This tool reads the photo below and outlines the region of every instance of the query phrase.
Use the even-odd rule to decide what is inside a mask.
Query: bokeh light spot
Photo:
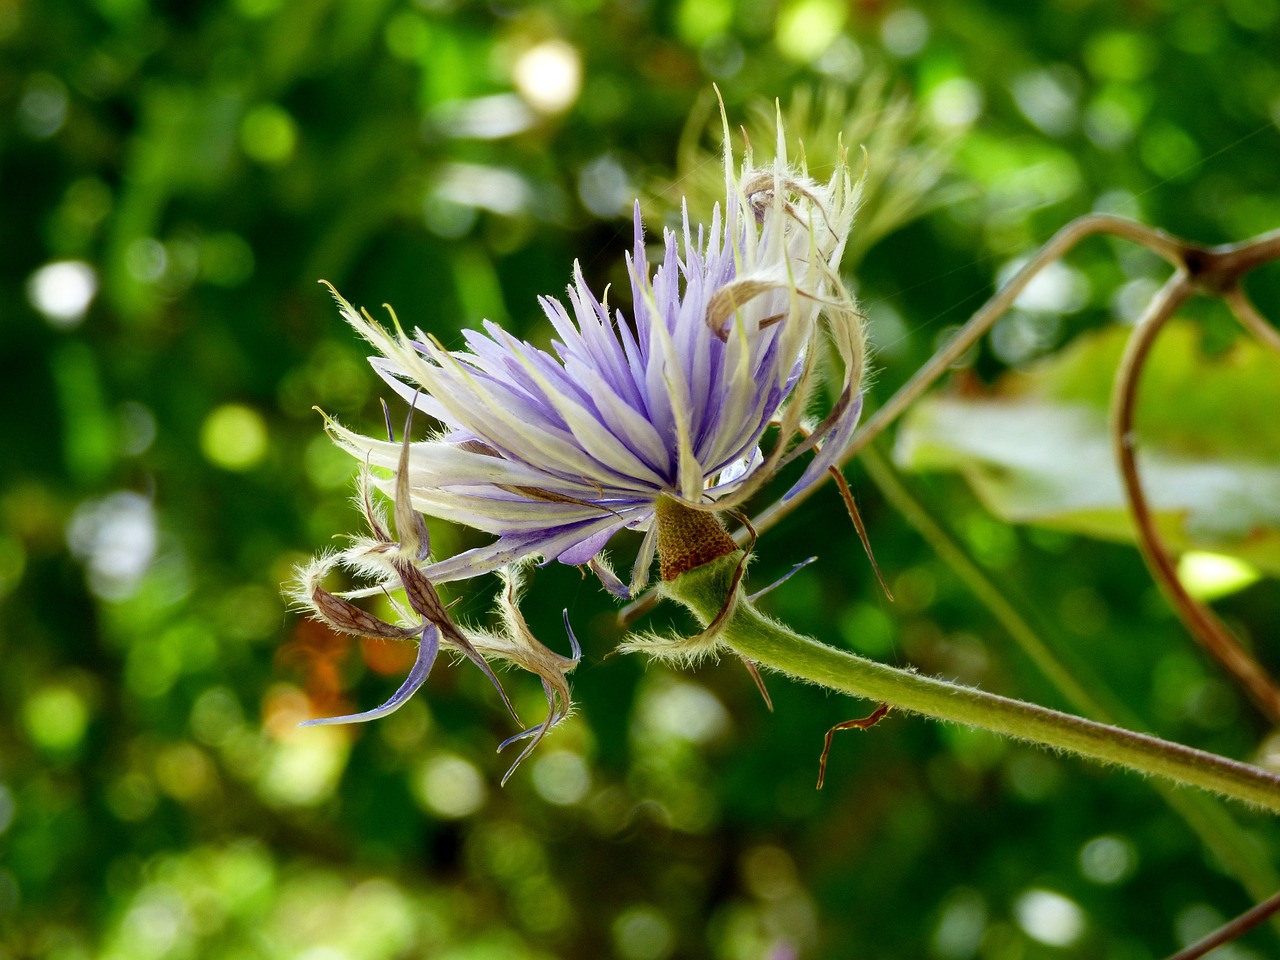
[[[962,129],[969,126],[981,115],[984,104],[982,89],[968,77],[953,77],[942,82],[929,93],[926,103],[930,116],[939,127],[948,130]]]
[[[638,905],[630,908],[616,918],[612,927],[613,937],[618,954],[627,960],[661,960],[671,954],[675,945],[673,929],[666,917],[653,907]]]
[[[641,740],[653,735],[662,740],[683,740],[694,743],[709,743],[724,735],[730,727],[730,717],[724,706],[712,692],[701,685],[690,681],[664,679],[645,690],[640,696],[635,715],[635,734]]]
[[[783,55],[794,61],[805,63],[813,61],[827,49],[840,33],[844,26],[848,10],[847,5],[831,0],[799,0],[786,6],[779,12],[775,34],[777,46]]]
[[[940,960],[968,960],[978,955],[987,927],[988,919],[986,904],[980,893],[972,889],[960,888],[947,895],[932,941],[933,954]]]
[[[1239,591],[1258,581],[1262,576],[1255,567],[1237,558],[1201,551],[1191,551],[1182,555],[1178,564],[1178,575],[1181,582],[1192,596],[1205,601],[1213,600]]]
[[[573,908],[562,891],[545,876],[531,876],[525,878],[516,885],[514,892],[514,910],[522,925],[531,930],[541,933],[552,933],[566,926],[573,919]]]
[[[92,266],[82,261],[72,260],[49,263],[39,268],[30,277],[27,284],[27,295],[31,304],[54,327],[64,329],[73,328],[81,322],[98,289],[98,276]]]
[[[115,410],[119,433],[119,448],[121,453],[128,456],[137,456],[147,451],[155,440],[157,429],[155,416],[149,408],[137,402],[125,401]]]
[[[484,805],[487,795],[484,782],[475,766],[461,757],[450,754],[441,754],[427,760],[419,770],[415,785],[417,796],[428,810],[443,818],[456,819],[468,816],[476,812]]]
[[[1193,138],[1179,126],[1166,122],[1156,122],[1144,126],[1139,145],[1139,152],[1144,164],[1155,174],[1165,179],[1176,181],[1187,181],[1195,174],[1202,156],[1201,148]]]
[[[578,191],[583,204],[595,215],[601,217],[613,217],[625,214],[637,193],[624,167],[612,155],[606,154],[591,161],[581,170],[578,180]]]
[[[1077,312],[1087,305],[1092,292],[1092,288],[1087,276],[1082,272],[1059,262],[1048,265],[1037,273],[1024,288],[1015,301],[1015,306],[1031,312],[1064,314]],[[1026,264],[1026,259],[1019,257],[1003,265],[997,275],[997,286],[1003,286]]]
[[[1275,24],[1280,17],[1280,4],[1273,0],[1227,0],[1225,6],[1232,20],[1248,30],[1261,31]]]
[[[841,635],[853,649],[870,656],[881,656],[893,653],[895,640],[893,622],[881,607],[859,600],[845,608],[841,615],[840,624]]]
[[[261,415],[250,407],[238,404],[227,404],[214,409],[206,419],[201,429],[200,439],[202,451],[210,462],[225,469],[239,471],[250,469],[263,459],[268,446],[268,435],[266,425]]]
[[[881,40],[885,48],[898,57],[907,58],[915,55],[923,49],[929,37],[929,23],[924,14],[918,10],[908,7],[902,7],[887,14],[881,24]]]
[[[571,44],[559,39],[540,43],[522,52],[517,58],[513,67],[513,78],[516,88],[529,104],[539,111],[551,114],[563,112],[576,101],[582,87],[582,65],[580,55]]]
[[[225,687],[214,687],[204,691],[195,701],[190,716],[190,727],[197,740],[205,744],[216,747],[226,742],[243,727],[243,713],[239,701],[231,690]]]
[[[1074,128],[1078,119],[1078,102],[1080,83],[1078,76],[1067,67],[1024,73],[1013,80],[1011,89],[1018,108],[1029,121],[1042,131],[1052,136],[1063,136]]]
[[[87,728],[89,713],[86,703],[78,693],[68,686],[57,684],[44,687],[28,698],[23,707],[23,721],[29,736],[36,745],[52,752],[63,752],[75,748],[81,741]]]
[[[677,31],[683,40],[693,45],[699,45],[725,32],[731,26],[733,18],[733,3],[729,0],[681,0],[676,12],[675,20]]]
[[[987,932],[987,905],[980,892],[963,887],[949,893],[942,906],[942,914],[938,920],[938,927],[933,933],[933,955],[939,960],[973,960],[982,944],[983,934]]]
[[[544,799],[556,805],[571,805],[579,802],[587,795],[591,784],[590,772],[583,759],[575,753],[564,750],[553,750],[545,753],[537,759],[533,765],[532,775],[535,788]]]
[[[202,237],[199,243],[199,277],[212,285],[231,288],[241,285],[253,275],[255,264],[252,249],[244,239],[235,233],[223,231]]]
[[[204,752],[191,743],[177,743],[166,747],[160,751],[156,759],[156,781],[164,792],[180,801],[189,801],[197,799],[206,794],[213,786],[215,775],[212,764]]]
[[[1041,889],[1033,889],[1027,891],[1019,897],[1015,905],[1015,914],[1018,924],[1028,936],[1049,946],[1068,947],[1075,943],[1085,930],[1085,915],[1075,902],[1057,893]]]
[[[1079,865],[1082,875],[1093,882],[1102,885],[1112,885],[1120,883],[1131,875],[1137,867],[1137,852],[1133,843],[1125,837],[1114,835],[1104,835],[1092,839],[1083,845],[1079,853]]]
[[[249,110],[242,121],[240,129],[240,145],[246,155],[259,163],[270,166],[284,165],[292,158],[297,142],[297,129],[293,118],[282,108],[274,104],[261,104]]]
[[[294,807],[316,806],[332,795],[344,769],[348,751],[348,734],[334,725],[290,730],[285,738],[277,742],[259,780],[258,792],[267,801],[277,806]]]
[[[742,857],[742,872],[747,888],[756,896],[765,900],[782,900],[795,894],[799,887],[796,865],[790,855],[779,846],[767,845],[752,848]]]
[[[47,139],[62,129],[66,122],[69,106],[69,98],[66,85],[57,77],[46,73],[35,73],[27,80],[18,107],[18,122],[23,131],[35,139]]]
[[[417,925],[414,905],[396,885],[385,879],[372,879],[355,886],[346,898],[343,908],[345,932],[344,941],[353,948],[351,957],[395,957],[412,955]]]
[[[340,489],[350,483],[360,466],[360,462],[343,449],[339,447],[325,434],[318,434],[307,446],[304,456],[304,465],[308,479],[315,488],[322,490]]]
[[[1004,771],[1011,789],[1023,799],[1034,802],[1042,802],[1049,799],[1060,789],[1063,779],[1061,767],[1052,755],[1038,751],[1018,750],[1009,757]]]
[[[1157,46],[1153,39],[1144,34],[1130,31],[1108,31],[1091,37],[1084,47],[1084,61],[1090,72],[1100,79],[1128,83],[1139,80],[1146,76],[1155,65],[1157,57]]]
[[[131,823],[143,820],[152,813],[156,806],[158,798],[152,781],[141,773],[131,772],[125,774],[108,784],[105,794],[105,799],[108,807],[119,820]]]
[[[67,524],[66,539],[73,554],[85,564],[90,589],[100,598],[119,601],[134,596],[155,554],[157,539],[156,519],[153,507],[146,497],[131,491],[120,491],[96,500],[86,501],[78,506]]]
[[[409,61],[417,60],[429,49],[431,30],[426,20],[416,11],[404,10],[395,14],[388,20],[384,33],[384,39],[389,51],[398,58]]]
[[[1125,146],[1131,139],[1141,123],[1148,106],[1147,102],[1129,86],[1111,85],[1100,91],[1091,101],[1085,110],[1084,127],[1087,136],[1103,150],[1114,150]]]

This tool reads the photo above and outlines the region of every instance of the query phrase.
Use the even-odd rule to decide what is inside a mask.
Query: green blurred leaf
[[[1081,337],[1054,357],[1002,378],[991,393],[976,397],[932,396],[919,403],[905,420],[895,451],[899,463],[912,470],[953,470],[961,473],[990,510],[1005,520],[1044,525],[1106,539],[1131,540],[1133,536],[1108,430],[1111,381],[1130,330],[1116,327]],[[1162,333],[1142,374],[1137,422],[1140,475],[1162,531],[1175,550],[1200,549],[1239,557],[1274,575],[1280,574],[1280,433],[1275,428],[1274,410],[1280,409],[1280,358],[1251,341],[1241,340],[1215,357],[1204,354],[1197,329],[1188,321],[1175,321]]]

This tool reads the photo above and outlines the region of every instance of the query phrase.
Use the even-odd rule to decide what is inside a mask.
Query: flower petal
[[[405,680],[397,691],[383,705],[361,713],[336,717],[310,719],[300,723],[302,727],[366,722],[386,716],[398,710],[422,685],[428,677],[438,654],[440,637],[438,629],[432,623],[425,623],[423,628],[415,662]]]

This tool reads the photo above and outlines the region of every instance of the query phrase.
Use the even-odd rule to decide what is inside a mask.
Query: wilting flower
[[[486,321],[483,331],[464,331],[465,350],[450,351],[423,330],[391,332],[337,296],[343,315],[381,354],[370,363],[409,404],[441,424],[427,440],[403,444],[366,437],[330,422],[334,439],[369,466],[389,470],[392,478],[378,483],[394,497],[400,543],[393,542],[365,495],[364,504],[374,535],[309,570],[299,595],[324,619],[335,622],[319,578],[339,562],[407,591],[412,611],[404,627],[379,626],[419,636],[421,647],[433,653],[438,629],[455,648],[480,664],[487,654],[508,658],[542,676],[553,709],[544,730],[557,719],[556,697],[568,698],[563,675],[574,661],[513,653],[513,645],[545,651],[513,612],[515,584],[507,583],[504,619],[516,639],[482,645],[450,625],[437,601],[414,602],[415,586],[510,570],[530,558],[590,566],[615,595],[630,596],[646,585],[658,541],[656,514],[662,497],[691,510],[715,513],[743,504],[789,462],[808,451],[814,456],[785,497],[816,481],[846,447],[860,415],[864,345],[861,319],[837,272],[858,197],[843,155],[825,185],[787,164],[781,130],[775,162],[753,167],[749,153],[739,177],[725,148],[726,203],[705,225],[664,232],[662,262],[650,271],[637,204],[634,249],[627,261],[632,299],[630,316],[592,294],[576,264],[566,304],[546,296],[540,302],[558,337],[548,353]],[[465,524],[496,536],[493,542],[447,558],[429,559],[420,513]],[[815,424],[805,421],[822,364],[821,333],[824,327],[839,358],[839,379],[829,411]],[[625,527],[645,533],[628,586],[611,573],[602,554],[608,539]],[[772,425],[778,429],[766,452],[761,443]],[[360,633],[359,623],[341,622],[338,628]]]

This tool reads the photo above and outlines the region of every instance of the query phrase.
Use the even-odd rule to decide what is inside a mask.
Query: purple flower
[[[392,334],[338,296],[344,317],[382,354],[370,362],[393,389],[443,425],[435,435],[410,447],[408,489],[414,509],[496,535],[494,542],[421,567],[435,583],[473,577],[533,556],[575,565],[591,563],[614,592],[625,595],[645,586],[655,549],[654,504],[664,494],[698,509],[719,511],[742,504],[786,463],[809,449],[821,448],[786,497],[815,481],[840,455],[858,421],[863,358],[862,321],[837,272],[858,196],[843,162],[823,186],[779,160],[766,168],[746,168],[738,179],[726,161],[727,210],[716,209],[709,226],[664,232],[662,262],[650,271],[637,204],[634,251],[627,259],[632,298],[631,315],[610,307],[589,290],[576,263],[566,303],[545,296],[539,302],[559,337],[550,354],[486,321],[483,331],[464,331],[466,350],[449,351],[426,332]],[[802,422],[818,378],[821,318],[841,359],[842,381],[830,413],[812,432]],[[646,532],[628,590],[607,573],[600,553],[614,533],[624,528]],[[396,470],[400,446],[329,425],[337,441],[370,465]],[[780,429],[767,455],[760,444],[771,423]]]
[[[630,312],[611,307],[588,288],[576,263],[566,303],[546,296],[539,301],[558,338],[548,353],[490,323],[464,333],[465,349],[450,352],[424,331],[388,330],[334,292],[343,315],[380,353],[370,361],[384,380],[414,408],[440,424],[427,440],[399,443],[363,436],[330,421],[328,428],[337,441],[367,465],[362,503],[372,534],[302,570],[296,596],[338,630],[388,638],[419,637],[420,659],[402,689],[383,707],[336,722],[369,719],[394,710],[424,681],[441,642],[473,660],[495,680],[485,658],[505,658],[541,676],[550,706],[547,722],[526,732],[533,744],[569,710],[566,674],[577,660],[554,654],[530,635],[514,604],[521,568],[533,559],[591,566],[606,587],[619,596],[633,595],[647,584],[657,542],[656,503],[665,496],[695,510],[714,513],[740,506],[798,455],[814,455],[786,497],[817,480],[845,449],[860,416],[864,349],[862,319],[837,272],[858,197],[843,158],[825,185],[788,166],[780,128],[776,162],[754,168],[749,153],[738,177],[726,148],[726,203],[707,224],[664,232],[661,262],[650,268],[637,204],[633,253],[626,258],[632,294]],[[465,630],[452,624],[431,585],[498,571],[507,582],[500,605],[507,636]],[[373,577],[378,585],[345,597],[404,590],[409,605],[399,626],[375,622],[346,599],[324,591],[319,582],[337,564]],[[421,514],[447,519],[495,535],[493,542],[450,557],[431,559]],[[610,571],[602,551],[612,536],[624,527],[645,534],[628,586]],[[834,349],[837,383],[829,410],[816,424],[806,420],[813,394],[831,360],[820,335],[824,328]],[[398,540],[392,538],[367,489],[372,481],[394,499]],[[390,480],[370,481],[371,467],[389,472]]]

